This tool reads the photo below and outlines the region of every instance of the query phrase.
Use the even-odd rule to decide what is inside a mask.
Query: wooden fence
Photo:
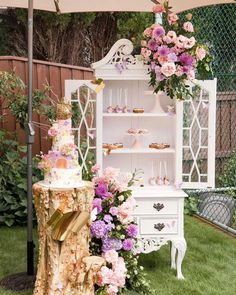
[[[234,152],[236,152],[236,92],[217,92],[217,99],[216,130],[216,167],[217,173],[220,173],[226,159]],[[35,88],[41,89],[46,80],[50,83],[48,84],[53,87],[54,93],[60,97],[64,96],[64,80],[69,79],[92,79],[93,73],[91,69],[42,61],[34,60],[34,64],[33,69],[34,73],[33,86]],[[7,71],[11,71],[14,69],[24,82],[27,84],[27,58],[22,58],[10,56],[0,57],[0,70]],[[33,153],[37,154],[41,151],[45,152],[49,149],[51,144],[46,135],[45,131],[40,129],[36,129],[35,144],[34,142]],[[25,143],[25,135],[23,130],[19,127],[14,118],[14,117],[7,112],[7,116],[5,121],[0,123],[0,127],[10,131],[17,131],[20,142]],[[34,121],[45,123],[45,119],[37,115],[34,115]],[[0,107],[0,115],[1,113],[1,105]]]
[[[92,79],[93,75],[93,71],[88,68],[73,66],[62,64],[48,62],[36,60],[33,61],[33,88],[42,89],[47,80],[49,84],[52,87],[53,91],[59,98],[64,96],[64,81],[68,79]],[[25,58],[10,56],[2,56],[0,59],[0,71],[5,71],[10,72],[14,69],[17,75],[19,75],[26,85],[28,80],[27,73],[27,59]],[[10,131],[16,131],[18,135],[19,140],[22,144],[26,144],[26,138],[25,133],[16,122],[15,118],[7,110],[3,110],[6,115],[4,121],[0,123],[0,128]],[[51,145],[50,141],[47,137],[46,131],[36,128],[35,142],[33,146],[33,154],[39,154],[40,151],[47,152]],[[44,118],[34,114],[33,120],[42,123],[46,123]],[[0,115],[3,113],[2,109],[0,104]]]

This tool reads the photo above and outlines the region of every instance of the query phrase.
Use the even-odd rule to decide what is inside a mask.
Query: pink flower
[[[165,9],[163,5],[159,4],[157,6],[156,4],[153,8],[153,13],[161,13],[165,11]]]
[[[101,168],[102,167],[98,164],[94,164],[96,165],[92,166],[91,171],[93,173],[97,173]]]
[[[174,63],[172,62],[166,62],[166,63],[162,65],[161,70],[161,71],[166,77],[170,77],[171,76],[175,73],[176,69],[176,67]]]
[[[189,22],[185,22],[183,25],[183,29],[187,32],[194,32],[194,28],[192,23],[188,21]]]
[[[163,37],[164,42],[168,43],[166,44],[175,43],[175,41],[177,36],[175,32],[174,31],[170,31],[166,34],[167,35]]]
[[[167,62],[168,62],[168,56],[159,56],[158,59],[159,63],[162,65]]]
[[[110,284],[110,282],[112,279],[113,275],[113,271],[107,267],[106,266],[102,266],[102,267],[98,273],[97,276],[97,284],[100,286],[104,286],[106,284]]]
[[[206,54],[206,50],[205,49],[201,47],[197,47],[196,50],[196,56],[198,60],[203,60],[205,58]]]
[[[118,212],[117,216],[121,223],[124,224],[128,224],[132,222],[133,220],[133,212],[136,205],[136,203],[133,197],[129,197],[123,204],[118,207]]]
[[[48,135],[51,137],[55,137],[58,133],[58,131],[55,127],[51,127],[48,131]]]
[[[147,37],[151,37],[152,33],[152,29],[150,28],[146,28],[144,32],[143,33],[144,36]]]
[[[111,167],[107,167],[104,171],[104,176],[108,178],[112,181],[116,179],[120,173],[120,169],[115,168]]]
[[[157,25],[153,30],[152,35],[153,38],[157,40],[164,35],[165,35],[165,31],[163,27],[161,25]]]
[[[196,43],[196,39],[193,37],[189,38],[186,38],[185,45],[184,43],[184,48],[188,49],[192,48],[195,44]]]
[[[109,285],[107,289],[107,295],[116,295],[118,292],[118,287],[113,285]]]
[[[103,255],[103,256],[108,263],[115,264],[117,261],[118,263],[118,253],[114,250],[110,250],[106,252]]]
[[[172,25],[176,23],[179,18],[178,18],[177,14],[173,13],[170,13],[168,16],[168,21],[169,25]]]
[[[180,66],[178,65],[176,70],[175,75],[179,77],[179,76],[183,75],[183,70],[182,66]]]
[[[141,51],[141,53],[145,59],[148,59],[151,54],[151,50],[150,50],[146,48],[142,48]]]
[[[181,48],[185,48],[185,45],[186,43],[189,39],[186,37],[182,35],[181,35],[175,39],[175,43],[176,47]]]
[[[195,72],[193,69],[189,71],[187,75],[187,78],[190,80],[194,80],[195,78]]]

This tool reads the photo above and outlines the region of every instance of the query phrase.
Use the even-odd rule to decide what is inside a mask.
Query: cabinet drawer
[[[136,200],[137,206],[135,210],[135,215],[142,215],[140,214],[147,215],[159,215],[166,214],[164,215],[173,214],[178,214],[178,204],[179,204],[178,200],[168,200],[158,199],[152,198],[154,199],[149,199],[143,200],[145,199],[140,200]]]
[[[178,219],[176,218],[158,218],[152,217],[154,218],[140,218],[139,223],[139,231],[141,235],[153,235],[172,234],[177,234],[178,232]]]

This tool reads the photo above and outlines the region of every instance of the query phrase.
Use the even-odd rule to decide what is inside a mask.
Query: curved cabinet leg
[[[171,257],[171,267],[177,269],[177,279],[184,279],[184,277],[182,273],[182,262],[184,258],[187,246],[186,242],[184,238],[180,238],[172,240]],[[175,259],[176,253],[177,251],[177,256],[175,261]],[[173,257],[172,255],[173,253]]]
[[[176,254],[177,250],[175,246],[174,245],[173,241],[171,241],[171,269],[176,269]]]

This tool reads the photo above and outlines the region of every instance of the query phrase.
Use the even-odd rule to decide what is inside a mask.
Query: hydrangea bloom
[[[114,250],[118,251],[118,250],[122,249],[122,244],[121,240],[113,238],[105,237],[102,241],[102,251],[105,252],[109,251],[110,250]]]
[[[91,226],[91,233],[93,237],[98,238],[102,238],[107,234],[108,230],[107,226],[105,222],[100,220],[96,220],[98,221],[94,221]]]
[[[127,251],[130,251],[132,249],[133,245],[133,243],[131,239],[126,239],[125,241],[124,239],[122,246],[123,244],[123,249]]]

